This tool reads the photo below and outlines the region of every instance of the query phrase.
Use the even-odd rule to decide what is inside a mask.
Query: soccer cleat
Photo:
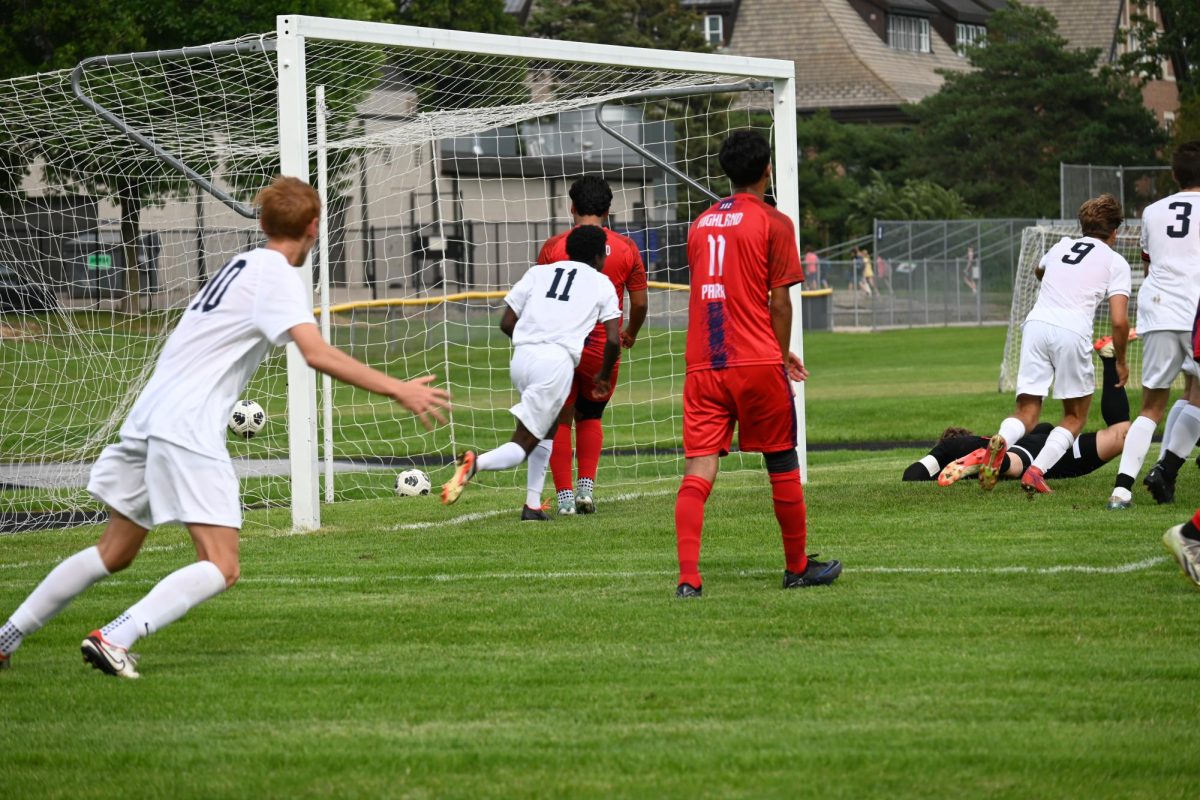
[[[1124,500],[1114,495],[1108,499],[1106,506],[1106,510],[1111,511],[1117,511],[1130,509],[1133,505],[1132,500]]]
[[[1181,532],[1183,525],[1176,525],[1165,532],[1162,538],[1163,544],[1176,560],[1184,574],[1198,587],[1200,587],[1200,541],[1193,540],[1183,536]]]
[[[1106,336],[1097,340],[1094,344],[1094,349],[1100,358],[1113,358],[1115,355],[1112,336]]]
[[[808,557],[807,565],[803,573],[795,573],[785,570],[782,588],[787,589],[804,588],[821,585],[830,585],[838,578],[842,570],[842,564],[836,560],[825,562],[816,561],[814,555]]]
[[[984,460],[979,469],[979,482],[981,489],[988,491],[992,490],[1002,474],[1006,465],[1006,460],[1008,447],[1004,439],[997,433],[989,441]]]
[[[136,669],[137,657],[124,648],[106,641],[99,630],[93,630],[81,644],[81,651],[85,662],[106,674],[132,679],[136,679],[140,677]]]
[[[1174,502],[1175,490],[1175,479],[1169,476],[1162,464],[1158,462],[1149,472],[1144,479],[1143,483],[1158,504],[1169,504]]]
[[[521,517],[521,521],[550,521],[550,517],[542,508],[534,509],[527,506],[523,506]]]
[[[595,513],[595,506],[593,498],[590,494],[581,494],[576,496],[575,506],[577,513],[582,514],[591,514]]]
[[[571,515],[575,515],[577,511],[575,502],[573,498],[560,498],[558,502],[558,509],[557,513],[561,516]]]
[[[693,586],[688,583],[682,583],[677,586],[675,597],[679,599],[698,598],[702,596],[702,586]]]
[[[1021,477],[1021,486],[1030,498],[1037,494],[1047,494],[1054,492],[1046,483],[1043,470],[1035,466],[1030,466]]]
[[[987,449],[979,448],[971,453],[948,464],[937,477],[938,486],[948,487],[964,477],[975,476],[986,459]]]
[[[458,457],[456,470],[452,478],[443,485],[442,496],[442,503],[446,505],[453,504],[458,500],[466,486],[475,473],[475,453],[471,450],[466,450]]]

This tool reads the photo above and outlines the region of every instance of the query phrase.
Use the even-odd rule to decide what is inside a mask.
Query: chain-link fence
[[[1119,199],[1125,211],[1126,219],[1140,218],[1143,209],[1149,204],[1170,194],[1176,189],[1168,166],[1078,165],[1060,163],[1060,217],[1065,220],[1075,220],[1081,203],[1104,193],[1108,193]]]
[[[876,221],[873,235],[817,252],[819,272],[815,283],[810,274],[807,288],[827,287],[833,290],[829,318],[834,328],[879,328],[1001,323],[1008,321],[1014,277],[1019,258],[1022,229],[1035,223],[1032,219],[990,220]]]

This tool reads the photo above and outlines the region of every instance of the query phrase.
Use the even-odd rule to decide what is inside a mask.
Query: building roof
[[[1071,48],[1077,49],[1098,48],[1100,52],[1100,61],[1107,62],[1117,34],[1122,0],[1024,0],[1025,4],[1046,9],[1058,20],[1059,31],[1068,42]]]
[[[731,53],[794,60],[797,67],[797,108],[804,113],[824,108],[869,113],[873,109],[894,115],[902,104],[918,101],[937,91],[945,80],[935,70],[964,70],[969,66],[942,37],[931,31],[932,53],[916,53],[890,49],[846,0],[741,0],[737,25],[728,47]]]

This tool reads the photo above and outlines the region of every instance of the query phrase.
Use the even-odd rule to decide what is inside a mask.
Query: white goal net
[[[186,300],[233,255],[260,242],[246,202],[279,171],[324,181],[328,231],[323,241],[331,341],[364,361],[402,378],[434,373],[454,394],[453,422],[428,433],[394,404],[335,382],[326,398],[333,424],[318,434],[310,380],[280,351],[263,364],[245,395],[266,408],[268,423],[257,438],[230,441],[247,508],[276,508],[302,526],[316,524],[311,506],[319,495],[337,500],[391,495],[398,470],[418,465],[439,485],[457,449],[492,447],[512,434],[509,343],[497,329],[502,296],[535,258],[545,238],[569,228],[569,183],[583,174],[603,175],[615,192],[609,225],[638,243],[651,284],[649,317],[635,347],[623,356],[619,386],[605,417],[605,452],[596,484],[605,491],[679,475],[683,339],[687,305],[685,239],[689,219],[728,189],[715,158],[721,142],[732,129],[756,128],[773,141],[795,141],[791,117],[790,63],[615,48],[289,16],[274,33],[178,52],[89,59],[77,69],[0,82],[0,397],[0,518],[7,529],[87,521],[102,511],[83,489],[90,462],[114,436]],[[776,147],[780,207],[795,216],[795,147]],[[523,485],[523,470],[489,476],[485,484],[504,489]],[[326,130],[318,171],[317,112]],[[315,480],[320,457],[333,478]]]
[[[1044,254],[1063,237],[1078,237],[1081,233],[1078,223],[1060,222],[1029,227],[1023,230],[1021,250],[1015,281],[1009,324],[999,382],[999,391],[1015,391],[1020,352],[1021,326],[1037,298],[1038,284],[1034,270]],[[1144,279],[1140,243],[1141,221],[1127,221],[1119,230],[1115,249],[1130,263],[1132,274],[1132,292],[1129,309],[1131,327],[1136,331],[1137,309],[1137,293]],[[1135,338],[1130,343],[1127,353],[1130,370],[1128,388],[1139,388],[1141,375],[1141,342]],[[1111,335],[1111,324],[1107,303],[1103,302],[1098,306],[1094,323],[1094,338]]]

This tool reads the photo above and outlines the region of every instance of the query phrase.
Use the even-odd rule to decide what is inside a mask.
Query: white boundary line
[[[548,581],[592,578],[625,579],[647,577],[675,577],[674,570],[614,571],[592,570],[588,571],[547,571],[464,573],[317,576],[303,577],[282,576],[242,577],[239,582],[244,584],[274,586],[303,585],[341,585],[426,582],[443,583],[484,580],[505,581]],[[1056,575],[1066,573],[1101,575],[1119,575],[1143,571],[1170,561],[1169,557],[1159,556],[1109,567],[1088,565],[1060,565],[1048,567],[1011,566],[989,567],[933,567],[849,566],[846,573],[849,577],[858,574],[973,575]],[[113,578],[100,584],[114,586],[148,584],[155,582],[155,578],[135,579]],[[755,576],[777,573],[779,569],[755,568],[726,573],[741,576]],[[30,561],[22,564],[4,565],[8,568],[38,566]],[[15,586],[16,582],[3,582],[6,587]]]

